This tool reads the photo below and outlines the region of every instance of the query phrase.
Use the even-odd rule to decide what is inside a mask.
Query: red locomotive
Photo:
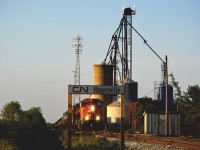
[[[83,130],[101,130],[103,126],[102,113],[102,107],[103,109],[102,101],[98,99],[88,98],[87,98],[80,101],[80,104],[76,104],[73,108],[73,118],[74,126],[77,126]]]
[[[101,130],[102,126],[102,101],[98,99],[87,98],[82,100],[81,99],[80,106],[80,114],[81,128],[84,130],[90,129],[91,128],[95,130]]]

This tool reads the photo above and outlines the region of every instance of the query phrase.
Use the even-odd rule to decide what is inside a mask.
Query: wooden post
[[[165,57],[165,85],[166,83],[165,90],[166,90],[165,93],[165,135],[168,136],[169,125],[168,122],[168,67],[167,54]]]
[[[102,113],[103,117],[104,123],[103,121],[104,125],[104,136],[106,136],[107,124],[107,105],[106,101],[103,101],[103,115]]]
[[[72,95],[71,93],[70,95],[68,91],[68,121],[67,127],[68,133],[68,149],[71,149],[72,141],[71,142],[72,137],[71,133],[72,135],[71,129],[72,131]]]
[[[124,116],[124,107],[125,99],[125,95],[121,95],[121,114],[120,127],[120,131],[121,141],[121,145],[120,149],[123,150],[125,149],[125,145],[124,140],[125,139],[124,136],[124,119],[125,121]]]

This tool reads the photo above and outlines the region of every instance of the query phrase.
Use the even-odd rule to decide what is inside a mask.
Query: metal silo
[[[110,86],[114,85],[113,84],[113,65],[106,65],[98,64],[94,64],[93,67],[93,85]],[[112,102],[112,95],[93,94],[92,93],[91,98],[94,98],[99,99],[103,101],[103,119],[105,122],[103,123],[106,123],[107,113],[106,106]]]
[[[113,83],[113,65],[106,65],[98,64],[94,64],[93,67],[93,84],[96,85],[112,85]]]
[[[94,64],[93,67],[93,85],[110,86],[114,85],[113,84],[113,67],[114,66],[110,65]],[[95,94],[97,95],[92,95],[92,98],[101,99],[99,100],[105,101],[106,104],[108,104],[112,102],[112,97],[111,95],[107,95]]]
[[[128,78],[124,80],[124,81],[126,88],[126,93],[127,97],[130,101],[134,102],[138,100],[138,83],[134,81],[131,79]]]
[[[123,80],[123,82],[116,83],[119,85],[124,85],[126,88],[126,92],[125,90],[127,99],[133,102],[137,101],[138,99],[138,83],[129,78],[127,78]]]

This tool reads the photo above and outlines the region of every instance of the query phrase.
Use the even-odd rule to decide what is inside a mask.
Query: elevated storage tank
[[[168,109],[170,110],[174,110],[173,94],[173,87],[172,86],[168,84]],[[160,91],[160,100],[163,104],[164,109],[165,108],[166,94],[166,85],[161,84]]]

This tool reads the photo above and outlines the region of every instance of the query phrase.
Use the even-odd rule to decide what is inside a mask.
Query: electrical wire
[[[155,88],[146,94],[141,98],[143,98],[150,94],[151,93],[156,89],[158,89],[158,87],[155,87]],[[161,85],[160,87],[161,87],[165,85]]]

